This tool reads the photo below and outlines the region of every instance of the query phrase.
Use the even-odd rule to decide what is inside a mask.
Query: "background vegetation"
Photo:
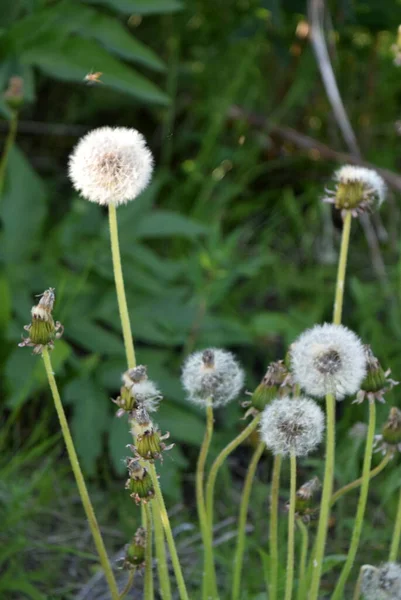
[[[68,155],[79,137],[89,129],[104,125],[134,126],[144,133],[156,157],[156,176],[150,189],[138,200],[119,210],[123,258],[130,312],[140,359],[166,394],[158,417],[161,430],[169,430],[176,445],[160,469],[163,489],[169,499],[178,537],[195,590],[199,581],[199,539],[194,525],[193,476],[197,450],[203,434],[203,415],[185,402],[179,381],[180,365],[185,355],[194,348],[215,345],[234,349],[247,370],[247,389],[254,389],[271,360],[282,358],[289,343],[307,326],[331,318],[340,222],[319,200],[341,152],[348,152],[321,81],[318,64],[308,37],[304,0],[246,0],[215,2],[204,0],[21,0],[3,5],[0,18],[0,89],[5,90],[11,75],[23,76],[25,101],[19,122],[17,144],[10,154],[4,192],[1,199],[0,310],[1,399],[0,460],[0,597],[7,599],[99,598],[98,578],[90,579],[95,559],[38,358],[16,347],[36,294],[53,285],[57,293],[55,316],[65,325],[65,334],[52,353],[78,450],[91,485],[94,502],[110,548],[117,555],[138,524],[138,511],[123,490],[125,445],[129,440],[125,421],[113,418],[115,407],[108,399],[117,395],[124,358],[112,274],[106,216],[102,209],[78,198],[66,177]],[[394,63],[394,47],[401,18],[400,1],[340,0],[331,3],[325,26],[339,87],[364,158],[377,166],[398,172],[400,69]],[[365,339],[398,380],[401,372],[401,274],[398,195],[401,178],[389,175],[390,197],[374,227],[386,268],[386,277],[377,273],[363,228],[354,227],[344,321]],[[397,460],[372,488],[360,563],[384,559],[398,496],[400,468]],[[229,577],[239,493],[250,451],[245,447],[232,458],[218,489],[219,577]],[[256,524],[244,579],[244,599],[264,599],[262,568],[267,531],[266,522],[270,458],[262,462],[249,525]],[[350,427],[366,419],[365,408],[342,403],[336,481],[340,486],[359,475],[362,443]],[[355,496],[340,507],[333,527],[328,568],[336,565],[346,547],[355,509]],[[223,445],[242,425],[239,404],[219,412],[215,447]],[[322,461],[316,457],[301,465],[300,480],[321,473]],[[10,113],[1,99],[0,137],[5,141]],[[101,83],[89,85],[83,81],[87,72],[102,72]],[[388,407],[380,407],[379,424],[387,417]],[[397,403],[397,387],[390,400]]]

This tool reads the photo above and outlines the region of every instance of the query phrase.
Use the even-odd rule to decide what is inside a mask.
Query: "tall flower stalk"
[[[269,596],[269,600],[277,600],[278,584],[278,566],[279,562],[278,541],[278,517],[279,501],[280,479],[282,460],[282,456],[279,454],[274,456],[271,490],[270,501],[270,516],[269,539],[270,561],[270,575]]]
[[[306,569],[308,550],[309,538],[308,529],[304,522],[299,518],[297,522],[298,527],[301,533],[301,550],[299,564],[298,589],[296,598],[298,600],[302,600],[305,594],[306,578]]]
[[[294,571],[295,537],[295,516],[296,494],[296,455],[293,453],[290,454],[290,470],[291,474],[290,483],[290,497],[288,521],[288,531],[287,554],[286,584],[285,595],[285,600],[291,600],[294,581]]]
[[[395,521],[393,533],[390,550],[389,557],[389,562],[396,562],[398,558],[400,545],[401,535],[401,492],[399,497],[397,513]]]
[[[152,555],[152,521],[151,510],[148,502],[145,506],[146,543],[145,558],[144,590],[144,600],[154,600],[153,572]]]

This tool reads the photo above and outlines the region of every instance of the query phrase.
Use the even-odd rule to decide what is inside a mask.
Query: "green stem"
[[[136,367],[136,360],[134,346],[126,298],[120,252],[117,219],[117,214],[115,205],[109,203],[109,221],[111,248],[115,283],[117,297],[121,323],[128,368],[130,369]]]
[[[119,594],[117,586],[104,544],[98,523],[89,496],[74,445],[55,379],[53,371],[50,356],[46,346],[42,352],[45,369],[63,435],[72,469],[75,477],[78,489],[88,522],[105,575],[111,594],[112,600],[119,600]]]
[[[157,502],[151,502],[152,510],[154,528],[156,555],[157,561],[158,575],[162,600],[171,600],[172,597],[166,555],[163,527]]]
[[[389,562],[397,562],[399,550],[401,534],[401,493],[400,493],[397,512],[393,534],[389,556]]]
[[[276,455],[274,458],[271,493],[270,520],[269,536],[270,554],[270,560],[271,570],[270,581],[269,600],[277,600],[278,582],[278,512],[279,496],[280,476],[282,460],[281,455]]]
[[[189,600],[178,556],[170,523],[160,486],[158,478],[154,464],[149,462],[148,465],[148,471],[152,479],[153,486],[155,491],[155,498],[157,502],[161,520],[164,529],[174,571],[177,583],[180,600]]]
[[[372,453],[375,431],[376,416],[375,401],[369,403],[369,422],[365,450],[362,474],[362,481],[357,509],[352,535],[351,542],[346,561],[344,565],[331,600],[342,600],[344,588],[352,568],[357,552],[361,535],[369,488]]]
[[[362,569],[361,567],[359,574],[356,584],[352,600],[360,600],[361,593],[362,575]]]
[[[153,575],[152,543],[152,520],[150,507],[147,502],[145,505],[145,514],[146,536],[145,561],[144,588],[144,600],[154,600]]]
[[[320,514],[317,534],[314,551],[312,557],[312,577],[308,600],[317,600],[319,591],[320,581],[328,527],[330,512],[330,502],[332,494],[334,474],[335,448],[335,397],[331,394],[327,394],[326,399],[326,419],[327,423],[326,430],[326,453],[325,470],[320,510]]]
[[[11,149],[15,142],[17,132],[18,118],[18,111],[12,109],[9,129],[5,144],[2,155],[0,161],[0,199],[3,192],[7,165],[9,154]]]
[[[259,442],[258,446],[257,446],[250,462],[244,484],[241,500],[237,531],[237,542],[235,555],[233,565],[233,575],[232,596],[232,600],[240,600],[240,588],[245,542],[245,529],[251,491],[254,478],[257,466],[265,448],[265,444],[263,442]]]
[[[290,469],[291,473],[290,482],[290,500],[288,522],[288,533],[287,556],[286,585],[285,596],[285,600],[291,600],[292,596],[294,577],[294,557],[295,535],[295,514],[296,492],[296,454],[290,454]]]
[[[198,514],[203,544],[204,550],[204,570],[202,586],[202,596],[203,600],[208,600],[210,596],[215,600],[218,596],[216,577],[213,558],[213,547],[212,532],[208,526],[208,518],[206,510],[204,490],[205,468],[208,451],[210,446],[213,433],[214,421],[213,410],[211,402],[209,401],[206,408],[206,426],[204,438],[200,451],[197,464],[196,475],[196,494]]]
[[[127,583],[125,587],[121,593],[119,597],[119,600],[123,600],[123,599],[130,590],[131,589],[133,585],[136,572],[136,567],[130,571]]]
[[[351,211],[347,211],[345,216],[343,225],[341,245],[337,276],[337,281],[335,297],[333,320],[334,324],[341,324],[344,290],[349,244],[352,219],[352,215]]]
[[[363,480],[361,477],[346,485],[341,488],[335,492],[332,496],[330,503],[331,508],[343,495],[356,488],[360,486]],[[392,452],[388,452],[379,464],[375,468],[371,470],[369,475],[369,479],[371,479],[378,475],[387,465],[393,457]]]
[[[306,575],[306,568],[307,558],[309,539],[308,529],[304,522],[300,518],[296,521],[301,532],[301,551],[299,569],[299,576],[298,585],[297,600],[301,600],[305,597]]]

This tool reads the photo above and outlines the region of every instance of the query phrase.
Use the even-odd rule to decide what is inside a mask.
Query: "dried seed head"
[[[384,454],[391,452],[393,453],[397,450],[401,452],[401,411],[395,407],[391,407],[388,419],[384,425],[381,434],[375,436],[375,443],[376,451],[380,451]]]
[[[337,209],[344,211],[351,211],[354,217],[366,211],[372,211],[379,208],[385,199],[386,193],[386,186],[383,180],[376,171],[362,167],[357,167],[350,165],[346,165],[338,170],[334,175],[335,183],[335,187],[333,191],[327,191],[328,195],[323,201],[333,203]]]
[[[291,346],[291,365],[294,381],[299,384],[306,393],[316,397],[323,397],[330,392],[339,400],[358,391],[366,373],[366,359],[363,345],[359,339],[352,331],[341,325],[324,324],[317,325],[303,333]]]
[[[127,457],[126,462],[130,479],[126,480],[125,489],[129,489],[131,498],[133,498],[138,505],[141,501],[145,503],[154,497],[154,490],[151,478],[146,469],[135,458]]]
[[[81,139],[70,156],[69,165],[69,174],[75,189],[81,193],[83,197],[90,201],[103,205],[113,204],[117,206],[135,198],[147,187],[151,177],[153,166],[153,157],[146,145],[144,138],[136,129],[103,127],[90,132]]]
[[[384,394],[399,383],[389,377],[391,371],[389,368],[385,373],[382,368],[378,359],[374,355],[369,345],[364,345],[364,349],[366,361],[367,369],[366,375],[361,385],[361,388],[356,397],[355,403],[361,403],[366,397],[371,402],[376,400],[383,403],[385,402],[384,398]]]
[[[55,340],[61,338],[63,331],[63,326],[58,322],[54,322],[52,315],[52,311],[55,299],[54,288],[48,288],[40,297],[39,303],[31,308],[32,322],[23,328],[29,333],[29,338],[23,338],[23,341],[18,345],[21,347],[29,346],[34,348],[33,352],[36,354],[42,353],[43,348],[46,347],[53,349]]]
[[[138,383],[148,379],[147,371],[147,367],[144,365],[139,365],[125,372],[122,377],[124,384],[128,387],[134,383]]]
[[[122,374],[123,385],[120,390],[120,396],[112,401],[120,407],[117,412],[117,416],[121,416],[126,413],[131,413],[141,405],[149,412],[153,412],[157,410],[162,396],[160,391],[154,383],[147,378],[147,370],[145,366],[141,365]]]
[[[243,371],[232,354],[226,351],[218,349],[209,349],[202,352],[195,352],[188,357],[183,367],[182,374],[182,384],[188,395],[188,399],[192,402],[205,406],[209,402],[215,407],[221,406],[229,402],[238,396],[243,386],[244,376]]]
[[[362,570],[361,589],[364,596],[365,600],[401,600],[401,566],[396,563],[385,563],[378,568],[368,565],[363,565]]]
[[[298,456],[304,456],[313,451],[322,439],[324,428],[324,418],[323,413],[319,406],[312,400],[304,398],[293,398],[286,397],[275,400],[265,408],[262,414],[260,429],[261,438],[269,449],[276,455],[285,455],[294,454]]]

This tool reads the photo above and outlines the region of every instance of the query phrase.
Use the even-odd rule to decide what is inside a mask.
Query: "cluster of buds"
[[[364,349],[366,360],[366,364],[367,370],[365,378],[362,383],[360,391],[358,392],[354,403],[361,403],[366,397],[371,402],[378,401],[384,403],[384,394],[398,384],[398,382],[393,380],[389,377],[391,373],[390,369],[384,371],[380,364],[379,360],[375,357],[369,345],[365,345]]]
[[[170,450],[174,444],[167,446],[163,440],[168,439],[169,435],[168,431],[165,435],[160,435],[159,431],[150,418],[145,406],[141,405],[133,412],[132,427],[132,433],[135,437],[135,445],[128,445],[138,459],[143,459],[151,461],[162,457],[162,452]]]
[[[382,454],[393,453],[397,450],[401,452],[401,412],[397,407],[392,407],[388,419],[384,425],[381,434],[375,436],[375,441],[376,451],[382,452]]]
[[[12,110],[16,110],[20,109],[22,105],[24,100],[23,89],[23,79],[18,76],[12,76],[9,81],[8,86],[4,94],[4,99],[7,104]]]
[[[142,466],[136,458],[128,457],[126,461],[129,476],[124,488],[130,491],[130,497],[138,504],[141,502],[146,503],[154,497],[154,489],[152,481],[147,469]]]
[[[126,545],[124,549],[124,557],[121,559],[122,563],[120,568],[126,570],[132,570],[143,567],[145,564],[146,536],[146,531],[143,527],[139,527],[136,532],[131,543]]]
[[[120,394],[117,398],[112,400],[119,408],[116,414],[119,418],[125,414],[132,418],[134,417],[134,413],[140,406],[144,406],[149,413],[156,410],[159,402],[162,398],[161,394],[154,383],[148,379],[146,366],[140,365],[125,372],[122,376],[123,385],[120,389]]]
[[[253,393],[247,393],[251,396],[250,400],[241,403],[243,407],[249,407],[244,418],[251,414],[255,415],[260,412],[275,399],[279,397],[284,396],[289,393],[292,387],[291,382],[291,375],[283,360],[279,360],[270,364],[261,382],[256,388]]]
[[[313,495],[320,489],[321,485],[320,481],[317,476],[313,478],[301,486],[296,493],[295,513],[296,517],[302,519],[303,523],[308,523],[313,520],[317,520],[319,509],[313,506]],[[289,509],[289,503],[287,503],[286,508]]]
[[[18,345],[21,347],[29,346],[34,348],[33,352],[40,355],[45,347],[53,349],[55,339],[59,339],[62,336],[64,328],[59,322],[54,322],[52,315],[52,311],[55,300],[54,288],[50,288],[41,295],[38,305],[33,306],[31,311],[32,321],[29,325],[23,327],[29,334],[29,338],[23,338],[23,341]]]

